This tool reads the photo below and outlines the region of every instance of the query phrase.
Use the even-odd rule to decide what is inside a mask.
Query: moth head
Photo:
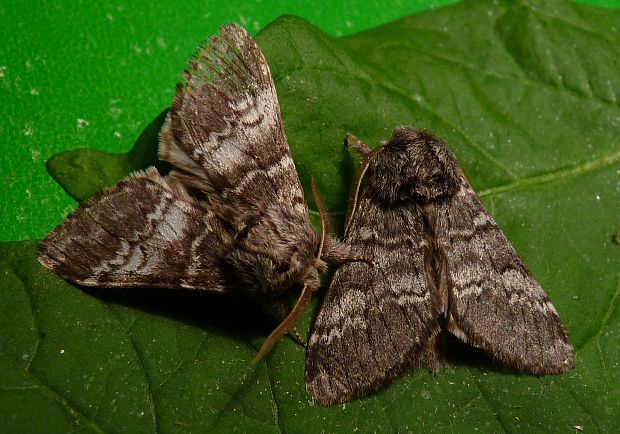
[[[445,145],[432,135],[409,127],[397,127],[391,138],[375,156],[369,164],[368,186],[373,189],[373,194],[383,202],[392,203],[411,200],[432,200],[451,195],[456,191],[458,182],[458,166],[454,158]]]
[[[313,255],[307,255],[308,251],[301,250],[294,253],[289,260],[287,273],[282,276],[288,279],[287,286],[297,291],[306,285],[314,291],[320,286],[320,281],[319,274],[326,270],[325,262]]]

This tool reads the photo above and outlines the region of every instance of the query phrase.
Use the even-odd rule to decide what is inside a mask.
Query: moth
[[[475,193],[455,158],[444,144],[430,134],[407,127],[398,127],[386,144],[374,151],[353,136],[348,137],[349,145],[364,157],[353,186],[344,239],[355,251],[372,259],[374,266],[361,262],[343,264],[335,273],[313,327],[307,348],[305,379],[307,389],[315,401],[326,406],[365,396],[387,384],[410,367],[423,365],[436,372],[443,360],[439,340],[440,331],[445,330],[483,350],[492,357],[520,371],[537,375],[558,373],[574,368],[574,352],[555,308]],[[367,183],[361,188],[363,178]]]
[[[282,322],[267,339],[256,357],[261,359],[281,336],[294,326],[297,318],[320,283],[319,276],[329,262],[349,261],[353,256],[347,247],[328,235],[328,214],[313,183],[313,194],[323,221],[323,229],[320,237],[311,225],[302,187],[286,139],[275,88],[269,68],[259,47],[242,27],[234,24],[221,27],[220,33],[201,46],[189,62],[160,135],[159,157],[173,168],[164,176],[154,167],[133,174],[84,202],[42,241],[38,257],[41,264],[68,280],[85,286],[183,288],[225,293],[233,291],[239,278],[248,291],[273,306]],[[291,291],[302,291],[297,304],[291,310],[288,299]]]

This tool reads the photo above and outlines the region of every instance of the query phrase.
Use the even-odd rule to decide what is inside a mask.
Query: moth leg
[[[331,264],[341,265],[350,262],[364,262],[373,267],[375,263],[371,257],[355,253],[352,247],[345,243],[332,237],[328,237],[325,250],[323,257],[325,261]]]
[[[307,283],[303,288],[300,297],[289,314],[267,338],[261,347],[254,359],[254,363],[260,361],[263,357],[267,355],[271,349],[280,339],[280,338],[290,330],[294,328],[299,317],[302,314],[310,300],[313,290]]]
[[[303,347],[307,347],[307,341],[299,331],[296,325],[289,333],[290,333],[293,338],[297,343]]]
[[[322,257],[329,263],[342,264],[348,262],[355,262],[362,261],[372,265],[374,264],[371,258],[361,255],[356,254],[352,251],[351,247],[331,236],[332,230],[332,223],[327,209],[320,195],[314,178],[311,178],[312,193],[320,215],[322,223],[322,233],[321,246],[318,258]]]
[[[358,137],[352,134],[348,133],[345,137],[345,145],[347,148],[352,150],[362,157],[366,157],[372,153],[372,149],[365,143],[361,141]]]
[[[274,299],[263,299],[261,300],[264,310],[269,313],[270,318],[279,324],[285,320],[294,307],[289,297],[281,297]],[[296,343],[301,346],[306,347],[306,340],[295,325],[288,333],[289,337]]]

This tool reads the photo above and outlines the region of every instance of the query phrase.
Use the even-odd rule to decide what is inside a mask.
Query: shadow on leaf
[[[167,318],[226,336],[238,338],[245,340],[271,331],[274,325],[260,304],[253,298],[243,296],[243,291],[238,295],[213,293],[204,291],[194,291],[182,289],[140,288],[103,288],[83,287],[77,286],[84,292],[95,297],[105,303],[117,304]]]
[[[444,331],[440,337],[443,341],[445,358],[449,365],[456,367],[463,367],[485,371],[489,371],[496,374],[519,375],[518,371],[504,365],[499,361],[495,361],[485,352],[481,349],[473,346],[465,342],[448,332]]]

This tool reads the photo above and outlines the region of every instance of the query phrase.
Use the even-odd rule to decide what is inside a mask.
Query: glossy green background
[[[0,144],[0,241],[41,238],[75,207],[76,202],[51,179],[45,169],[45,161],[55,153],[80,147],[88,147],[117,152],[129,150],[139,134],[172,100],[175,85],[190,54],[205,37],[216,32],[219,24],[238,21],[253,33],[284,13],[299,15],[332,35],[348,34],[369,28],[424,9],[455,3],[451,0],[408,0],[319,2],[311,1],[265,1],[221,0],[208,2],[188,1],[181,5],[176,2],[111,2],[105,5],[94,2],[56,1],[37,4],[12,0],[0,3]],[[591,0],[583,3],[606,6],[620,6],[619,0]]]

